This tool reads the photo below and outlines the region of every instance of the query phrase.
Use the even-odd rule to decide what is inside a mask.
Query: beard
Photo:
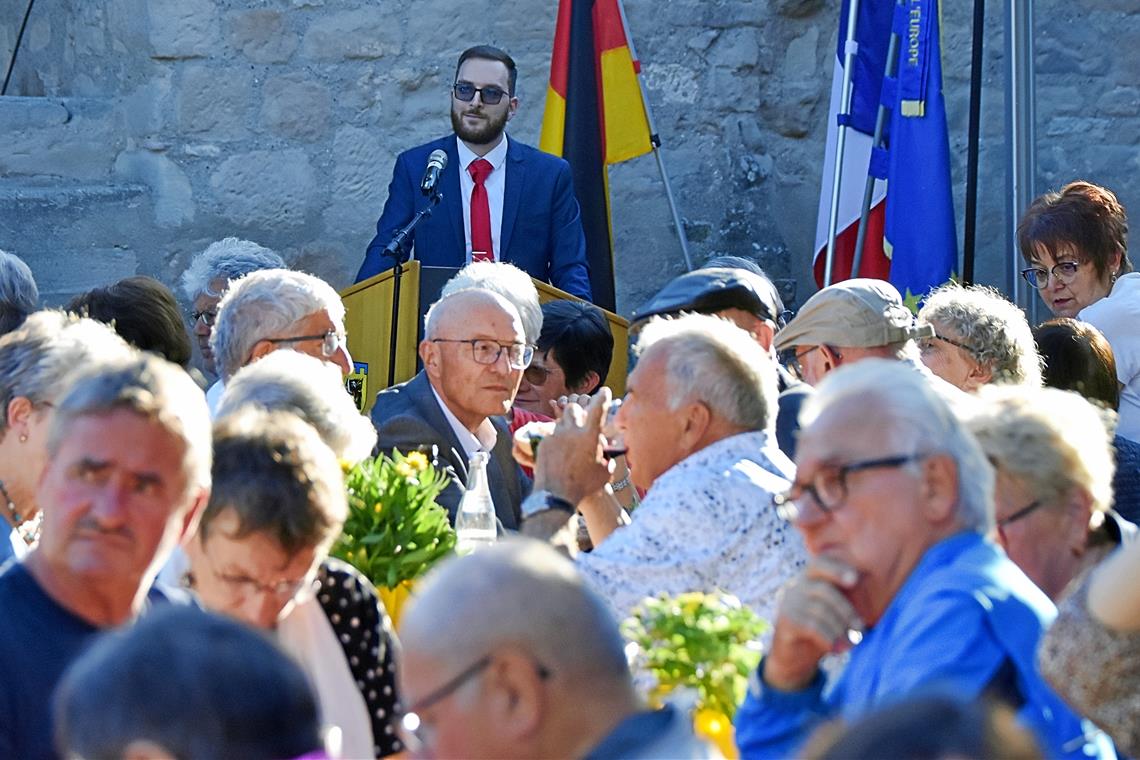
[[[483,109],[473,112],[485,117],[485,121],[479,126],[470,126],[464,123],[462,118],[464,114],[470,112],[466,109],[458,112],[452,107],[450,114],[452,128],[459,138],[468,143],[476,145],[484,145],[494,142],[499,139],[505,129],[507,122],[508,110],[503,110],[501,115],[497,117]]]

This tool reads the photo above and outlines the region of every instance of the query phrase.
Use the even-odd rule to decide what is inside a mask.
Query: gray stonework
[[[50,304],[76,292],[139,271],[174,284],[191,256],[215,239],[236,234],[275,247],[294,265],[327,277],[337,288],[348,284],[372,235],[396,152],[447,132],[447,90],[457,52],[471,43],[488,42],[507,48],[519,60],[522,107],[511,134],[533,144],[539,133],[554,24],[556,0],[500,2],[313,0],[59,0],[35,5],[8,99],[0,99],[0,246],[28,259]],[[755,258],[800,302],[814,290],[808,265],[815,227],[829,86],[838,28],[838,0],[626,0],[625,4],[688,235],[697,261],[721,252]],[[1140,168],[1140,17],[1135,0],[1041,0],[1037,3],[1039,190],[1079,176],[1112,186],[1140,218],[1140,188],[1132,180]],[[645,156],[611,169],[619,310],[628,313],[683,267],[653,158]],[[1001,286],[1004,243],[1003,2],[988,2],[979,241],[981,278]],[[971,5],[967,0],[944,0],[945,75],[959,218],[963,207]],[[27,0],[0,0],[0,61],[5,65]]]

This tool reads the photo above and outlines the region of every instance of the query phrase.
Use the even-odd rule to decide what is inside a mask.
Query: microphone
[[[425,195],[429,195],[434,192],[439,180],[440,175],[448,163],[448,157],[445,151],[441,149],[436,149],[430,154],[421,183],[421,192]]]

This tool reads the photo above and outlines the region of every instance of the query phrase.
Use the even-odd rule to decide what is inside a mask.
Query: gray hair
[[[39,300],[39,292],[32,273],[27,264],[15,255],[0,250],[0,335],[7,333],[19,326],[37,308]]]
[[[1061,498],[1074,488],[1079,488],[1091,495],[1094,511],[1104,511],[1111,506],[1113,498],[1112,483],[1115,468],[1111,429],[1105,418],[1115,416],[1110,410],[1100,410],[1077,393],[1049,387],[1034,388],[993,386],[984,388],[980,398],[982,403],[970,418],[968,424],[993,464],[1000,470],[1029,489],[1034,498],[1049,503]]]
[[[30,315],[22,326],[0,338],[0,436],[7,432],[8,422],[7,410],[11,401],[18,397],[25,397],[33,404],[56,403],[75,373],[93,362],[110,358],[131,356],[135,351],[107,325],[88,318],[81,318],[57,310],[44,310]]]
[[[510,263],[485,261],[471,263],[464,267],[446,283],[441,293],[441,298],[461,290],[476,289],[488,290],[502,296],[513,304],[521,317],[526,342],[532,346],[537,344],[542,329],[543,317],[537,289],[528,274]]]
[[[480,300],[487,302],[493,302],[511,314],[518,314],[517,309],[512,301],[495,291],[483,288],[467,288],[469,289],[456,290],[446,293],[437,301],[430,306],[424,317],[424,335],[426,339],[437,337],[441,324],[456,305],[456,301],[473,300],[471,296],[476,296]]]
[[[256,271],[235,282],[219,303],[218,314],[210,340],[211,346],[223,379],[227,380],[246,364],[255,345],[263,339],[277,336],[308,315],[327,310],[334,323],[343,321],[345,310],[339,295],[328,283],[310,274],[281,269]]]
[[[183,293],[191,302],[204,294],[217,297],[223,294],[211,290],[210,283],[217,278],[231,282],[255,271],[286,268],[286,264],[279,254],[254,242],[233,237],[227,237],[210,245],[193,259],[181,278]]]
[[[571,562],[546,543],[524,538],[508,538],[476,553],[442,562],[419,584],[400,624],[405,647],[462,667],[472,652],[491,652],[502,646],[517,646],[579,689],[617,683],[628,687],[630,677],[623,640],[607,603],[588,587]]]
[[[185,444],[183,471],[187,477],[187,492],[195,487],[208,488],[211,482],[212,446],[209,414],[203,393],[183,369],[155,355],[144,352],[131,352],[131,354],[110,359],[97,360],[77,374],[70,388],[57,405],[49,430],[47,446],[49,456],[54,457],[77,418],[127,410],[156,423]]]
[[[352,398],[346,391],[338,367],[293,350],[275,351],[261,360],[239,370],[226,385],[217,410],[216,419],[220,420],[248,406],[256,407],[268,411],[288,411],[298,416],[313,427],[327,446],[342,460],[355,463],[369,456],[376,442],[377,432],[370,420],[359,413]]]
[[[1031,329],[1023,312],[995,289],[979,285],[966,287],[952,282],[937,288],[928,295],[918,316],[920,321],[925,323],[940,322],[958,334],[976,360],[991,371],[994,383],[1019,383],[1040,387],[1042,380],[1042,363],[1038,354]]]
[[[751,430],[774,430],[775,420],[774,407],[778,393],[775,367],[771,358],[748,333],[728,321],[709,315],[688,314],[673,318],[655,318],[650,320],[641,331],[635,350],[643,359],[649,351],[667,350],[666,375],[670,408],[674,410],[695,399],[703,402],[717,415],[740,427]]]
[[[994,471],[977,441],[955,409],[961,408],[964,416],[971,401],[970,397],[945,383],[929,377],[907,364],[885,359],[869,358],[842,367],[828,375],[805,402],[800,415],[801,428],[807,428],[824,412],[839,404],[849,405],[865,411],[871,426],[884,431],[893,445],[913,453],[942,453],[952,458],[957,467],[959,495],[957,514],[963,527],[984,534],[994,526],[993,495]]]

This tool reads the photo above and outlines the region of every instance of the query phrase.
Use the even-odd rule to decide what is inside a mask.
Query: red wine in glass
[[[612,459],[626,454],[629,448],[620,442],[613,444],[607,443],[603,448],[603,454],[606,459]]]

